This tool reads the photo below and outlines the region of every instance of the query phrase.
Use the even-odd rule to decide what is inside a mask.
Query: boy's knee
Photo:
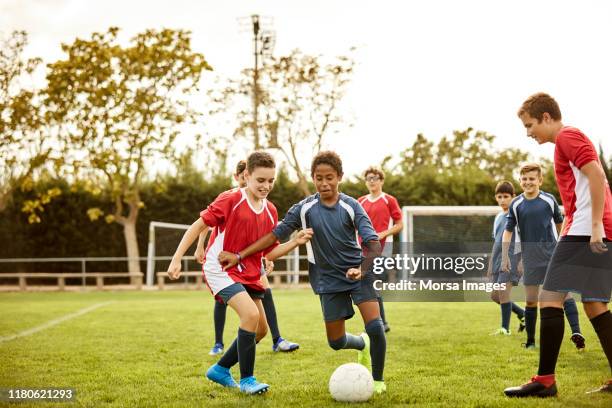
[[[343,336],[339,338],[334,340],[330,339],[328,339],[328,343],[331,348],[335,350],[339,350],[344,348],[347,342],[347,340],[346,335],[343,335]]]
[[[383,335],[384,337],[384,325],[381,318],[377,318],[368,322],[365,326],[366,333],[371,337],[376,336]]]

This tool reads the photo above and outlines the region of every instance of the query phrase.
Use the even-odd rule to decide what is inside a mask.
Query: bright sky
[[[277,37],[275,55],[281,55],[297,47],[308,53],[331,55],[346,54],[351,46],[357,46],[357,71],[344,102],[354,121],[354,126],[329,140],[328,146],[341,153],[348,174],[360,173],[367,166],[408,147],[418,132],[435,139],[468,126],[497,135],[500,147],[519,147],[539,156],[552,157],[552,146],[537,146],[525,133],[515,113],[521,102],[533,92],[549,92],[560,103],[565,123],[581,128],[597,144],[602,141],[607,156],[612,155],[612,139],[609,128],[612,62],[610,43],[612,36],[612,2],[590,0],[576,1],[554,0],[500,2],[487,0],[389,1],[313,0],[302,2],[282,0],[234,1],[203,0],[197,1],[175,0],[122,1],[112,0],[1,0],[0,5],[0,26],[5,35],[13,29],[26,29],[30,35],[29,55],[41,56],[48,63],[62,57],[60,42],[73,42],[76,36],[87,37],[94,31],[104,31],[111,25],[121,27],[127,37],[148,28],[182,28],[193,30],[193,49],[204,54],[219,75],[236,75],[243,67],[252,65],[250,34],[240,30],[237,18],[256,13],[273,18]]]

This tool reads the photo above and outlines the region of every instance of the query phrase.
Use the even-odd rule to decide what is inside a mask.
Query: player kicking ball
[[[529,382],[520,386],[505,389],[505,395],[513,397],[526,397],[530,396],[549,397],[557,394],[555,369],[564,333],[564,318],[563,303],[568,292],[576,292],[581,294],[584,309],[598,337],[612,370],[612,315],[608,309],[612,287],[612,254],[607,245],[612,237],[612,195],[596,151],[591,141],[577,128],[564,126],[558,104],[552,97],[544,93],[531,95],[523,104],[517,114],[527,130],[527,135],[541,144],[550,142],[555,144],[554,162],[555,176],[566,214],[561,233],[561,237],[555,249],[548,267],[539,300],[541,321],[540,330],[540,351],[538,372]],[[612,392],[612,380],[608,380],[603,386],[590,392]]]
[[[233,189],[220,194],[213,203],[200,213],[200,217],[191,225],[185,233],[171,261],[168,271],[170,279],[178,279],[180,275],[182,257],[199,235],[206,232],[208,228],[216,227],[218,233],[213,243],[206,253],[204,269],[207,284],[214,295],[235,310],[240,320],[238,336],[218,362],[208,369],[206,377],[210,380],[226,387],[238,388],[246,394],[262,394],[270,388],[268,384],[258,382],[254,376],[256,343],[267,334],[266,317],[262,302],[265,292],[261,280],[261,265],[264,251],[254,251],[251,256],[244,256],[234,267],[224,270],[218,260],[219,253],[224,250],[234,252],[265,235],[276,227],[278,218],[275,206],[266,199],[274,184],[276,169],[273,157],[266,152],[253,152],[247,159],[246,187],[241,189]],[[292,240],[281,246],[272,245],[267,251],[274,257],[276,252],[289,251],[310,238],[311,230],[303,230]],[[233,378],[229,369],[238,363],[240,368],[240,385]]]
[[[339,192],[338,187],[343,175],[342,161],[336,153],[327,151],[318,153],[311,163],[311,174],[317,193],[292,206],[281,223],[268,234],[253,244],[235,253],[229,251],[221,254],[220,261],[232,267],[242,259],[265,249],[299,229],[313,228],[312,240],[306,244],[308,254],[310,283],[315,293],[319,295],[329,346],[335,350],[348,349],[358,349],[358,361],[372,371],[375,391],[382,394],[386,389],[383,377],[386,349],[386,339],[375,290],[372,285],[372,274],[367,272],[374,258],[380,255],[381,249],[377,234],[364,210],[355,199]],[[345,321],[354,315],[353,303],[357,305],[365,325],[365,332],[358,336],[345,332]],[[285,254],[284,249],[268,255],[268,259]],[[358,232],[367,254],[365,259],[357,237]]]

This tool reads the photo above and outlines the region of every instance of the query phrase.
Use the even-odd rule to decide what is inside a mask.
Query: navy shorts
[[[513,286],[517,286],[520,280],[520,276],[516,270],[508,272],[499,272],[491,274],[491,283],[506,283],[511,282]]]
[[[235,283],[218,292],[216,296],[217,299],[221,299],[224,304],[227,304],[230,299],[237,294],[245,291],[254,299],[263,299],[265,292],[251,288],[240,283]]]
[[[542,266],[540,267],[525,268],[523,276],[523,284],[529,286],[542,285],[545,279],[547,268],[547,266]]]
[[[609,251],[603,254],[595,254],[590,250],[590,236],[564,236],[558,242],[547,270],[543,288],[548,291],[559,292],[572,292],[581,294],[582,302],[609,302],[612,290],[612,241],[604,239]]]
[[[354,289],[347,291],[331,293],[324,293],[320,294],[320,301],[325,323],[339,320],[344,320],[352,318],[355,313],[353,307],[353,303],[356,305],[368,301],[377,300],[377,294],[373,287],[371,279],[360,280],[360,284]]]

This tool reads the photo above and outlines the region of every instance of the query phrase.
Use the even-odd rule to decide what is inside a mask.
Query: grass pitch
[[[84,406],[89,407],[234,406],[336,406],[327,389],[328,378],[338,365],[357,360],[354,350],[333,351],[327,344],[318,298],[308,290],[276,291],[274,295],[282,335],[302,346],[295,354],[273,353],[269,335],[258,345],[255,372],[257,379],[271,384],[270,392],[262,396],[245,396],[236,391],[222,388],[205,380],[203,373],[217,359],[207,355],[214,339],[212,320],[213,300],[207,292],[181,291],[152,292],[26,293],[0,294],[0,337],[11,336],[98,303],[114,302],[30,335],[0,342],[0,388],[18,387],[49,388],[70,387],[76,389],[77,399],[72,403],[0,403],[4,406]],[[568,324],[557,370],[559,397],[546,400],[512,400],[503,396],[502,388],[524,382],[537,370],[538,353],[520,349],[525,334],[516,334],[517,320],[512,320],[513,336],[489,336],[499,323],[499,307],[492,303],[387,303],[386,312],[392,329],[387,338],[388,343],[385,376],[388,392],[365,403],[370,406],[452,406],[485,407],[533,406],[602,407],[612,405],[612,396],[585,395],[585,391],[601,384],[610,374],[608,365],[591,326],[581,309],[581,323],[587,342],[586,352],[578,353],[570,342]],[[227,347],[237,331],[237,320],[233,311],[229,310],[224,338]],[[364,329],[361,319],[357,316],[346,323],[348,332],[359,333]]]

